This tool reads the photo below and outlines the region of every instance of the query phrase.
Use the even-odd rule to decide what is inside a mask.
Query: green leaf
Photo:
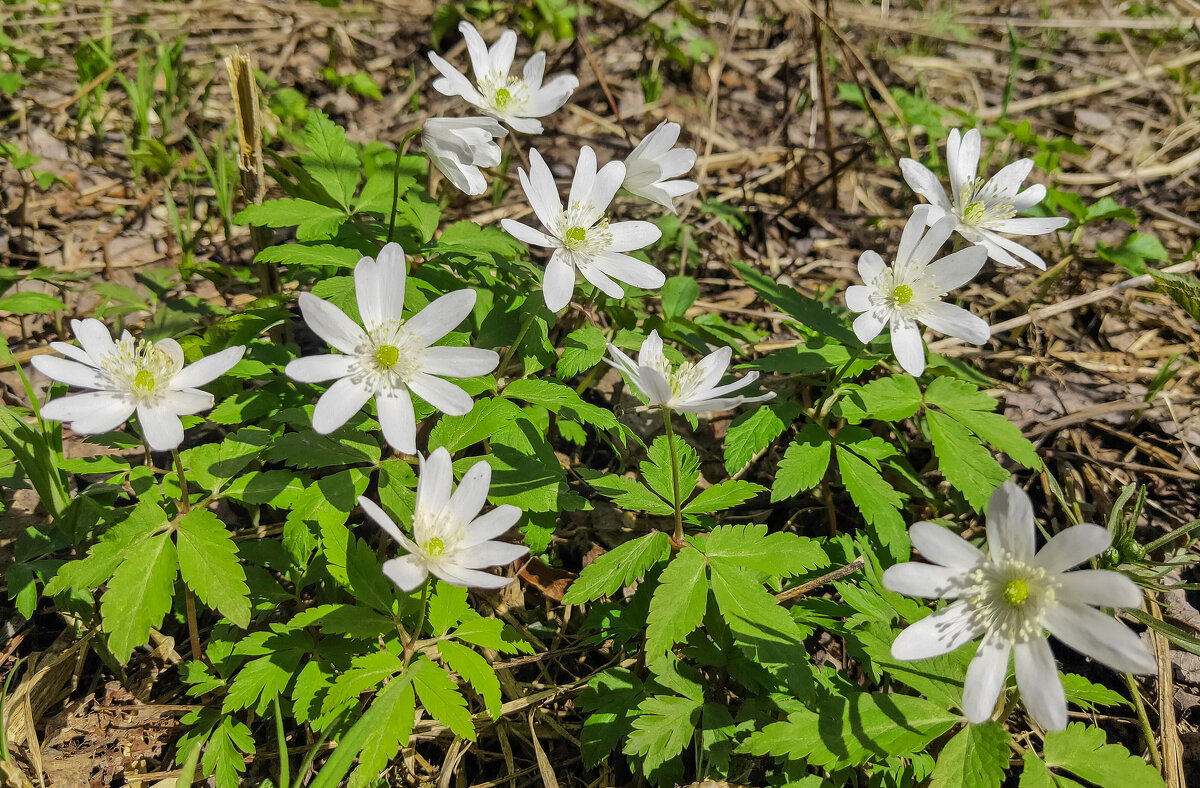
[[[444,447],[453,454],[493,436],[502,428],[515,422],[522,414],[520,406],[508,400],[500,398],[491,399],[481,398],[475,402],[470,412],[461,416],[443,416],[434,427],[430,434],[429,447],[431,451],[437,448]]]
[[[524,253],[524,246],[498,227],[483,227],[471,221],[458,221],[444,228],[437,241],[437,249],[441,254],[450,256],[464,255],[479,263],[491,263],[519,259]]]
[[[435,594],[430,598],[427,614],[427,626],[433,636],[439,637],[444,636],[449,630],[460,622],[470,609],[467,600],[467,589],[438,579]]]
[[[107,590],[101,600],[101,614],[103,630],[109,634],[109,647],[117,661],[123,664],[128,661],[134,648],[147,643],[150,627],[159,627],[171,606],[177,569],[177,562],[175,546],[168,533],[162,533],[131,547],[109,581]]]
[[[994,412],[997,402],[971,384],[957,379],[943,377],[934,381],[926,393],[926,403],[935,405],[987,442],[1009,455],[1013,459],[1028,468],[1035,470],[1042,469],[1042,462],[1033,444],[1022,435],[1019,429],[1004,416]]]
[[[360,179],[361,167],[358,156],[347,140],[345,130],[333,123],[321,110],[313,110],[309,113],[305,130],[305,144],[311,152],[298,156],[305,170],[343,209],[349,210]]]
[[[761,451],[784,432],[787,428],[800,414],[800,406],[796,403],[785,400],[772,402],[768,405],[750,409],[741,414],[730,424],[725,437],[725,450],[724,459],[727,472],[731,475],[738,473]]]
[[[629,735],[624,748],[624,753],[643,757],[643,771],[652,772],[665,763],[678,757],[690,741],[699,722],[702,702],[696,699],[673,696],[655,696],[644,699],[639,706],[640,713],[633,721],[633,732]]]
[[[449,674],[422,653],[410,666],[409,672],[418,696],[423,706],[430,715],[445,725],[455,734],[471,741],[476,741],[476,734],[471,716],[466,707],[466,702]]]
[[[667,435],[661,435],[654,440],[647,453],[648,459],[638,465],[649,487],[666,501],[673,501],[674,489],[670,444]],[[674,435],[674,444],[678,459],[679,491],[679,501],[685,501],[691,494],[699,480],[699,459],[696,451],[679,436]]]
[[[144,542],[157,530],[167,525],[168,517],[161,507],[151,498],[143,498],[132,510],[125,510],[123,519],[103,534],[98,542],[91,547],[85,558],[64,564],[53,577],[49,579],[43,592],[47,596],[53,596],[69,589],[88,590],[98,587],[112,576],[128,552]]]
[[[416,230],[422,243],[428,243],[432,238],[441,218],[441,211],[438,203],[431,199],[423,191],[407,193],[397,206],[397,216],[400,221]]]
[[[887,548],[891,556],[898,561],[907,559],[910,551],[904,520],[898,511],[903,502],[903,496],[890,485],[875,468],[843,446],[836,446],[836,455],[843,484],[866,521],[870,525],[879,544]]]
[[[734,261],[732,265],[743,277],[749,285],[767,301],[779,308],[803,325],[822,335],[835,339],[842,344],[858,348],[861,344],[843,321],[827,305],[802,295],[792,287],[780,285],[764,274],[744,263]]]
[[[908,375],[896,375],[878,379],[860,387],[851,388],[840,396],[835,410],[851,424],[856,424],[868,418],[889,421],[898,421],[913,416],[921,405],[922,396],[915,378]]]
[[[1026,750],[1023,754],[1023,765],[1018,788],[1056,788],[1056,782],[1046,765],[1032,750]]]
[[[503,391],[503,397],[514,398],[542,406],[555,413],[566,411],[582,421],[604,430],[619,429],[619,422],[610,410],[585,402],[574,389],[561,383],[549,380],[527,378],[515,380],[506,386]]]
[[[1146,261],[1164,261],[1169,259],[1168,253],[1155,236],[1133,232],[1116,249],[1099,240],[1096,245],[1098,256],[1116,264],[1136,275],[1148,273]]]
[[[706,609],[708,590],[706,555],[695,549],[684,549],[677,554],[662,573],[650,603],[646,629],[646,661],[651,662],[659,659],[700,625]]]
[[[761,572],[774,577],[785,577],[800,574],[829,564],[828,557],[817,542],[811,539],[784,532],[767,533],[767,525],[726,525],[717,527],[705,538],[697,542],[711,562],[730,564]]]
[[[348,218],[344,210],[303,199],[293,198],[283,198],[267,201],[258,205],[249,205],[234,218],[238,223],[276,228],[296,226],[297,230],[296,236],[298,241],[313,241],[331,238]]]
[[[216,785],[222,788],[231,788],[239,784],[239,774],[245,770],[246,766],[243,754],[249,755],[255,752],[253,735],[247,726],[230,717],[223,717],[213,731],[201,759],[204,775],[214,775]]]
[[[711,583],[713,594],[720,612],[739,642],[756,651],[758,662],[784,664],[793,660],[797,649],[802,649],[804,634],[788,612],[779,604],[775,597],[764,589],[757,572],[715,560],[711,565]]]
[[[607,341],[602,331],[597,327],[589,325],[571,332],[565,338],[562,344],[563,350],[556,367],[556,374],[559,379],[567,379],[592,368],[603,359],[607,346]]]
[[[0,298],[0,312],[23,315],[36,314],[46,314],[65,309],[66,305],[59,299],[46,294],[35,292],[20,292]]]
[[[379,776],[390,762],[397,758],[400,751],[407,746],[415,720],[415,695],[412,682],[404,676],[392,680],[376,697],[374,701],[355,726],[363,725],[366,734],[359,753],[358,765],[348,783],[348,788],[365,788],[378,784]],[[346,744],[347,735],[339,743],[339,749]]]
[[[349,428],[342,428],[329,435],[321,435],[312,430],[286,433],[275,440],[264,456],[268,459],[286,462],[290,467],[302,469],[361,464],[373,464],[379,460],[381,453],[377,442],[366,434]]]
[[[514,629],[500,620],[492,618],[484,618],[471,611],[472,616],[467,618],[450,636],[479,647],[493,649],[503,654],[514,655],[520,653],[533,654],[533,647],[521,638]]]
[[[992,721],[980,725],[968,724],[949,740],[938,755],[936,765],[930,777],[930,788],[998,788],[1004,781],[1009,763],[1011,737],[1003,727]]]
[[[185,582],[206,605],[218,611],[237,626],[244,629],[249,625],[251,607],[245,573],[238,560],[237,549],[225,525],[208,509],[197,509],[182,516],[177,523],[177,547],[180,572]]]
[[[220,490],[224,482],[235,477],[260,453],[271,443],[271,432],[257,427],[244,427],[229,435],[220,442],[200,445],[186,450],[180,454],[189,482],[193,482],[214,493]]]
[[[735,507],[749,500],[768,488],[742,480],[725,480],[702,491],[685,506],[683,511],[688,514],[711,513]]]
[[[873,759],[910,755],[920,751],[954,724],[958,719],[940,707],[920,698],[894,694],[851,693],[848,697],[835,697],[821,703],[816,712],[807,709],[790,714],[787,721],[774,723],[751,735],[739,751],[755,755],[771,755],[793,759],[806,759],[810,766],[825,767],[832,770],[865,763]]]
[[[637,707],[643,695],[643,685],[641,680],[633,671],[617,667],[601,672],[591,679],[577,700],[577,705],[584,713],[584,721],[580,738],[582,754],[586,768],[593,768],[609,756],[632,730],[632,722],[638,715]]]
[[[583,569],[579,577],[571,584],[563,598],[563,604],[580,604],[606,596],[610,596],[618,590],[642,578],[649,569],[667,559],[671,555],[670,538],[665,532],[655,531],[640,537],[626,542],[599,557],[591,564]]]
[[[295,243],[268,247],[259,252],[254,258],[254,262],[298,266],[326,266],[341,269],[352,269],[363,256],[361,251],[327,244],[303,244]]]
[[[1107,219],[1117,219],[1133,225],[1137,224],[1137,214],[1131,209],[1120,205],[1108,195],[1088,206],[1083,218],[1083,223]]]
[[[939,468],[949,483],[955,487],[977,511],[983,511],[992,493],[1000,484],[1009,479],[1009,473],[997,462],[989,451],[957,420],[932,410],[926,411],[933,446],[939,462]]]
[[[495,719],[500,715],[502,701],[500,684],[496,672],[487,660],[472,649],[450,640],[443,640],[438,643],[438,650],[447,665],[469,683],[481,696],[490,715]]]
[[[664,317],[669,320],[683,317],[688,310],[699,296],[699,286],[694,278],[686,276],[675,276],[668,278],[661,290],[662,308]]]
[[[363,692],[381,686],[384,681],[403,671],[404,667],[402,659],[397,655],[390,652],[380,650],[371,652],[355,658],[350,667],[335,678],[325,695],[322,705],[322,713],[326,714],[348,702],[357,699]]]
[[[613,502],[620,508],[633,511],[644,511],[658,515],[668,515],[674,512],[673,506],[665,501],[637,480],[612,474],[586,479],[592,487],[611,498]]]
[[[807,423],[789,445],[779,463],[771,490],[771,502],[775,503],[795,496],[800,492],[817,486],[825,476],[831,459],[833,442],[828,430],[816,423]]]
[[[1121,744],[1107,744],[1104,730],[1074,721],[1065,730],[1046,733],[1042,756],[1048,766],[1067,771],[1102,788],[1128,788],[1135,785],[1139,788],[1164,785],[1163,779],[1154,767],[1132,754]]]
[[[1097,707],[1122,706],[1133,709],[1132,703],[1119,693],[1102,685],[1092,683],[1084,677],[1074,674],[1063,674],[1061,678],[1064,691],[1069,702],[1089,710],[1093,710]]]
[[[1171,296],[1188,314],[1192,319],[1200,322],[1200,280],[1193,276],[1188,276],[1150,269],[1149,273],[1162,291]]]

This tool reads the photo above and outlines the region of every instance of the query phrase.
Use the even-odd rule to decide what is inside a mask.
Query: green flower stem
[[[838,386],[850,368],[867,350],[867,345],[861,345],[851,353],[847,360],[826,386],[826,391],[813,407],[812,414],[819,423],[824,424],[827,415],[837,400],[837,390]]]
[[[274,699],[274,707],[275,725],[280,757],[279,785],[283,788],[287,788],[290,784],[290,762],[285,733],[283,716],[281,710],[278,693]]]
[[[1150,723],[1140,691],[1134,678],[1130,673],[1124,673],[1124,678],[1133,700],[1140,729],[1153,764],[1160,774],[1163,772],[1163,766],[1154,731]]]
[[[201,645],[198,630],[196,607],[194,595],[189,585],[184,582],[186,617],[192,660],[202,660],[202,655]],[[172,449],[171,452],[180,488],[180,497],[179,501],[180,509],[183,514],[190,512],[190,504],[187,479],[178,449]]]
[[[397,151],[394,164],[393,181],[393,196],[389,218],[389,224],[386,242],[391,243],[394,234],[396,213],[398,205],[399,193],[398,189],[400,176],[400,167],[401,161],[407,150],[408,145],[415,135],[421,133],[421,127],[417,127],[407,133]],[[431,180],[434,167],[431,161],[429,167]]]
[[[403,668],[407,668],[415,652],[415,648],[416,644],[421,638],[428,608],[428,599],[430,587],[432,584],[432,579],[427,579],[423,585],[422,592],[420,614],[416,628],[414,629],[410,640],[405,644],[403,660]]]
[[[672,542],[677,548],[683,546],[683,530],[678,456],[675,443],[675,437],[671,421],[671,411],[665,404],[662,408],[664,419],[665,432],[668,440],[668,445],[671,463],[675,528],[672,538]]]
[[[515,339],[512,343],[506,350],[499,363],[496,369],[497,378],[501,377],[512,357],[528,332],[536,316],[534,312],[530,311],[527,315],[523,322]]]

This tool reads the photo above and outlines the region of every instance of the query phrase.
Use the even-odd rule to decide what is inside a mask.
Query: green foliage
[[[1011,737],[999,724],[989,722],[981,725],[967,724],[945,744],[938,756],[937,764],[931,775],[930,788],[996,788],[1004,782],[1009,760]]]
[[[1163,785],[1163,780],[1155,768],[1140,758],[1134,756],[1121,744],[1107,744],[1104,731],[1075,721],[1064,730],[1046,734],[1043,754],[1045,766],[1065,771],[1102,788],[1118,788],[1131,785],[1146,786]]]

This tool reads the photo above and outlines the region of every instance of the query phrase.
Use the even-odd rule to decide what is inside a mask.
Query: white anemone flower
[[[496,351],[467,347],[430,347],[470,315],[477,296],[472,289],[455,290],[440,297],[408,320],[402,318],[406,274],[404,253],[397,243],[388,243],[374,260],[364,256],[354,268],[356,300],[365,327],[360,327],[336,306],[307,292],[299,296],[300,309],[308,327],[341,354],[306,356],[289,362],[284,372],[295,381],[311,383],[337,379],[318,400],[313,413],[313,429],[324,435],[338,428],[374,397],[383,436],[392,447],[404,453],[416,454],[416,423],[410,392],[418,395],[436,409],[450,415],[466,415],[474,405],[470,394],[442,377],[473,377],[491,372],[500,361]]]
[[[552,173],[537,149],[530,150],[530,173],[519,170],[520,180],[535,214],[547,233],[510,219],[501,220],[503,228],[523,243],[554,249],[544,276],[543,291],[547,308],[556,313],[569,303],[574,289],[576,269],[593,285],[610,297],[621,298],[624,292],[618,281],[642,288],[658,288],[665,283],[665,275],[655,267],[623,253],[643,248],[661,238],[661,232],[654,224],[644,221],[609,222],[604,213],[625,177],[625,166],[620,162],[610,162],[598,171],[595,152],[585,145],[581,150],[572,184],[567,207],[564,211]]]
[[[502,157],[501,149],[493,140],[504,136],[508,133],[495,119],[482,117],[461,118],[433,118],[426,121],[422,129],[422,146],[436,167],[461,191],[470,195],[480,195],[487,189],[487,182],[479,167],[494,167],[500,164]]]
[[[690,180],[669,180],[691,171],[697,157],[696,152],[689,148],[673,149],[680,134],[680,125],[673,122],[663,122],[640,142],[624,161],[626,172],[623,187],[638,196],[661,205],[675,212],[673,198],[698,190],[698,184]]]
[[[57,381],[92,391],[51,400],[42,407],[41,416],[49,420],[69,422],[73,431],[80,434],[104,433],[117,428],[136,413],[146,442],[152,450],[163,451],[177,448],[185,437],[180,416],[196,414],[209,409],[215,404],[213,395],[197,389],[224,374],[240,361],[245,351],[245,346],[230,347],[186,366],[183,350],[175,340],[168,338],[156,341],[135,338],[126,330],[116,343],[101,320],[72,320],[72,331],[82,347],[62,342],[51,342],[51,347],[69,358],[46,355],[34,356],[31,363],[38,371]]]
[[[546,56],[544,52],[537,52],[526,62],[522,77],[510,76],[517,42],[516,32],[506,29],[489,50],[475,27],[465,20],[460,22],[458,28],[465,39],[476,84],[434,52],[428,52],[429,59],[442,76],[433,82],[433,88],[447,96],[458,95],[487,114],[507,124],[518,132],[539,135],[543,129],[539,119],[562,107],[579,84],[574,75],[557,75],[543,85]]]
[[[962,708],[969,722],[982,723],[990,719],[1007,676],[1010,654],[1014,657],[1017,686],[1031,716],[1046,730],[1061,730],[1067,725],[1065,696],[1045,630],[1070,647],[1120,672],[1155,673],[1155,657],[1141,639],[1118,621],[1094,608],[1140,608],[1143,593],[1128,577],[1114,571],[1085,569],[1071,572],[1067,570],[1105,551],[1111,543],[1111,533],[1096,524],[1083,524],[1064,529],[1036,553],[1034,513],[1028,495],[1010,480],[996,490],[989,501],[986,519],[988,554],[932,522],[918,522],[909,529],[914,547],[935,564],[907,563],[888,568],[883,576],[883,585],[894,592],[920,597],[953,599],[951,604],[906,628],[892,644],[894,658],[913,661],[947,653],[983,634],[982,642],[967,671]]]
[[[948,214],[956,219],[955,230],[967,241],[985,247],[992,259],[1009,266],[1022,267],[1024,259],[1043,271],[1047,265],[1039,255],[1022,245],[1004,237],[1000,233],[1025,236],[1039,235],[1055,231],[1068,223],[1067,218],[1015,217],[1017,213],[1027,210],[1045,198],[1046,188],[1038,183],[1022,191],[1021,187],[1033,167],[1033,160],[1026,158],[1013,162],[1000,170],[989,181],[977,176],[981,150],[981,134],[976,128],[963,135],[955,128],[949,134],[946,151],[951,187],[949,198],[934,172],[912,159],[904,158],[899,161],[903,175],[910,187],[929,201],[928,223],[932,224]]]
[[[403,590],[409,592],[420,586],[430,573],[452,585],[492,589],[501,588],[515,579],[478,571],[486,567],[506,565],[528,554],[528,547],[493,540],[515,525],[522,512],[516,507],[505,503],[480,516],[489,492],[491,469],[486,460],[475,464],[463,475],[462,482],[452,494],[453,471],[450,453],[442,446],[421,462],[412,527],[413,538],[409,539],[378,505],[365,497],[358,498],[362,508],[389,536],[407,550],[409,554],[385,561],[382,572]]]
[[[674,411],[699,413],[731,409],[745,403],[761,402],[773,398],[775,393],[771,392],[758,396],[725,396],[752,384],[758,377],[758,372],[751,372],[738,381],[724,385],[719,385],[729,365],[732,351],[728,346],[720,348],[694,364],[685,362],[674,368],[663,352],[663,343],[655,329],[642,343],[636,363],[614,345],[608,344],[610,357],[604,361],[628,376],[632,384],[648,399],[651,406],[666,407]]]
[[[865,284],[848,287],[845,295],[847,306],[853,311],[862,313],[853,323],[854,334],[864,343],[870,342],[886,327],[890,328],[892,348],[902,368],[914,376],[921,375],[925,367],[925,350],[918,322],[944,334],[977,344],[988,341],[991,329],[985,321],[967,310],[941,300],[947,293],[973,279],[987,259],[985,248],[973,246],[948,255],[936,261],[931,260],[955,229],[955,218],[944,217],[925,233],[924,207],[919,207],[904,227],[894,266],[888,267],[878,253],[867,251],[859,257],[858,270]]]

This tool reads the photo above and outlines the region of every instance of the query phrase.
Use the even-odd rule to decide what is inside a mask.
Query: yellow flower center
[[[391,345],[382,345],[377,348],[375,355],[375,360],[381,367],[389,369],[396,365],[400,355],[398,347]]]
[[[985,210],[985,205],[984,201],[978,200],[968,204],[963,211],[963,221],[968,224],[977,224],[984,218]]]
[[[146,369],[141,369],[136,374],[134,383],[136,388],[143,391],[149,391],[153,389],[155,384],[155,378],[152,372]]]
[[[1009,604],[1015,606],[1023,605],[1027,600],[1029,596],[1029,589],[1027,584],[1024,580],[1018,579],[1011,579],[1005,585],[1003,591],[1003,598]]]
[[[508,104],[511,99],[511,92],[506,88],[499,88],[495,93],[494,101],[496,106],[499,108],[503,108]]]
[[[439,557],[445,552],[445,543],[441,538],[435,537],[429,540],[425,545],[425,549],[428,555],[432,557]]]
[[[567,230],[565,234],[565,241],[569,248],[573,248],[581,244],[586,240],[587,232],[584,227],[575,226]]]
[[[906,304],[910,303],[913,297],[913,290],[909,285],[904,284],[897,286],[893,292],[893,296],[897,304]]]

